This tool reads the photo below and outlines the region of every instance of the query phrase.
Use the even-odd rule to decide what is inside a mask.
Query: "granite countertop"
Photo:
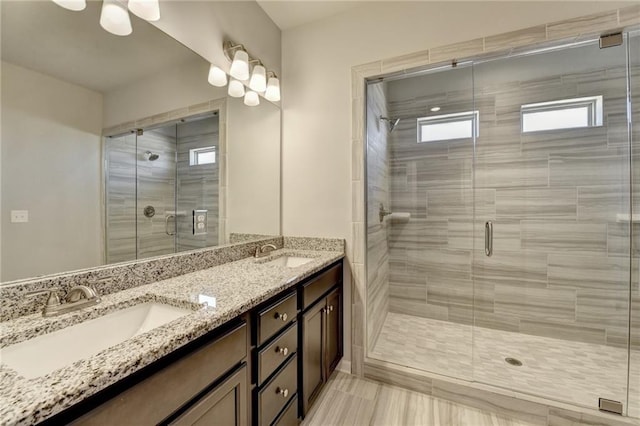
[[[0,425],[30,425],[44,420],[92,395],[245,312],[344,256],[342,251],[319,251],[280,249],[262,259],[248,258],[103,296],[100,304],[82,310],[44,319],[41,314],[26,315],[0,324],[0,348],[4,347],[139,303],[155,301],[193,310],[190,314],[104,350],[93,356],[79,361],[41,377],[27,379],[0,362]],[[315,260],[294,268],[271,265],[264,262],[283,254],[311,257]],[[199,303],[215,297],[215,307]]]

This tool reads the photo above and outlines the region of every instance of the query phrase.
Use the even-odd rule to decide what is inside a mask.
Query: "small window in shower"
[[[418,136],[417,141],[419,143],[471,138],[479,135],[478,128],[479,113],[477,110],[458,113],[440,115],[418,118],[417,123]]]
[[[214,164],[216,161],[216,151],[215,146],[209,146],[200,148],[190,149],[190,166],[202,165],[207,164]]]
[[[566,99],[548,102],[529,104],[521,106],[521,120],[523,133],[553,130],[603,126],[603,96],[588,97]]]

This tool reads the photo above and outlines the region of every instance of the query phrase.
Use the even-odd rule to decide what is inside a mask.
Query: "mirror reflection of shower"
[[[154,161],[158,159],[159,158],[159,154],[153,153],[150,151],[146,151],[144,155],[146,160],[149,161]]]
[[[386,121],[388,124],[390,134],[392,132],[398,124],[400,120],[400,118],[390,118],[381,116],[380,119],[382,121]]]

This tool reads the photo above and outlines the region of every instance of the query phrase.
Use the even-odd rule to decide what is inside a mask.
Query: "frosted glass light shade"
[[[247,52],[241,50],[237,50],[234,57],[230,70],[230,75],[238,80],[245,81],[249,79],[249,71],[248,56]]]
[[[279,79],[275,77],[269,77],[267,85],[265,95],[266,99],[272,102],[276,102],[281,100],[280,88],[279,83]]]
[[[259,103],[259,98],[258,93],[250,90],[249,89],[244,96],[244,104],[248,106],[258,106],[260,102]]]
[[[208,76],[208,81],[211,85],[219,87],[224,87],[227,83],[227,76],[225,72],[214,64],[211,63]]]
[[[69,10],[76,11],[80,11],[85,9],[86,7],[86,0],[53,0],[53,2],[62,7]]]
[[[244,85],[240,81],[233,79],[231,79],[229,83],[228,94],[233,97],[241,97],[245,95],[245,89]]]
[[[257,92],[264,92],[267,86],[266,83],[266,70],[264,66],[260,65],[256,65],[253,70],[253,71],[249,85],[251,89]]]
[[[124,36],[128,35],[132,33],[132,28],[129,14],[124,4],[117,0],[103,0],[100,19],[100,25],[107,31],[115,35]]]
[[[128,5],[129,10],[137,16],[148,21],[156,21],[160,19],[160,13],[159,0],[129,0]]]

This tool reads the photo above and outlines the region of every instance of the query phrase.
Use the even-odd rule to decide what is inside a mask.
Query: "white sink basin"
[[[267,262],[265,264],[287,267],[291,268],[300,266],[312,261],[312,258],[301,257],[295,256],[283,255]]]
[[[71,364],[76,361],[93,356],[103,350],[123,342],[128,339],[158,327],[193,312],[193,311],[153,302],[148,302],[113,312],[106,315],[71,326],[0,349],[0,359],[2,363],[15,370],[27,379],[41,376]]]

